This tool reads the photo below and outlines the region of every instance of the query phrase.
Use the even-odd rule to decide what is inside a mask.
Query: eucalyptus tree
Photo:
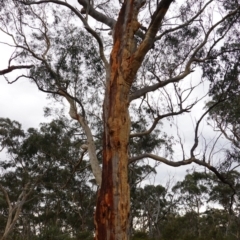
[[[16,236],[22,239],[33,239],[39,232],[39,236],[55,233],[77,236],[81,233],[86,232],[90,235],[94,228],[92,220],[94,209],[96,194],[96,187],[92,186],[89,182],[93,176],[89,170],[89,165],[86,160],[86,150],[80,148],[84,140],[81,137],[81,129],[71,124],[63,119],[59,120],[55,120],[46,124],[42,124],[39,130],[31,128],[26,132],[22,130],[21,126],[18,122],[0,118],[0,129],[1,147],[5,149],[6,155],[1,158],[0,166],[2,171],[0,180],[2,224],[1,227],[5,226],[5,229],[1,229],[1,239],[6,239],[10,236],[12,239]],[[62,228],[66,228],[65,233],[62,233]]]
[[[170,208],[171,204],[168,200],[167,194],[167,190],[163,186],[159,185],[156,186],[152,185],[147,185],[142,188],[138,188],[135,194],[135,202],[133,202],[135,210],[135,222],[136,226],[135,229],[139,229],[144,232],[147,232],[150,238],[154,238],[159,239],[161,236],[161,231],[160,224],[163,220],[168,212],[168,208]]]
[[[211,181],[211,175],[203,172],[194,172],[191,174],[187,174],[184,179],[183,181],[178,181],[172,190],[175,194],[178,194],[180,199],[180,204],[183,204],[183,208],[187,211],[196,211],[199,215],[200,213],[200,209],[208,200],[212,185],[210,185]],[[187,202],[187,207],[186,205]]]
[[[238,170],[240,165],[240,147],[239,143],[240,137],[240,114],[240,82],[238,77],[240,70],[238,63],[239,62],[237,53],[234,52],[230,54],[225,54],[221,57],[221,61],[218,63],[211,63],[215,66],[210,70],[206,65],[205,70],[205,74],[209,74],[211,82],[211,88],[209,94],[212,100],[207,103],[207,106],[211,106],[217,102],[221,99],[225,98],[225,101],[222,101],[217,107],[213,108],[210,112],[209,122],[213,127],[215,131],[219,133],[219,137],[224,136],[230,143],[230,147],[224,150],[224,159],[219,167],[219,171],[221,171],[230,184],[232,189],[232,200],[230,205],[225,202],[224,207],[228,206],[230,210],[233,204],[234,192],[238,195],[237,191],[238,187],[237,176],[239,174]],[[226,198],[229,202],[229,194],[223,194]],[[228,45],[237,44],[232,41],[229,41]],[[221,67],[224,65],[227,71],[223,71],[224,67]],[[219,189],[223,190],[223,186],[217,186],[221,188]],[[230,190],[226,188],[226,192]],[[221,47],[224,48],[225,46]]]
[[[212,186],[212,191],[210,192],[210,196],[209,201],[216,203],[218,203],[225,210],[222,212],[226,212],[226,220],[224,225],[224,229],[225,229],[224,235],[232,235],[239,236],[239,232],[240,220],[239,222],[240,211],[239,207],[240,205],[239,201],[240,191],[240,175],[238,171],[235,171],[229,168],[229,170],[225,172],[225,178],[234,186],[234,190],[236,193],[234,196],[232,189],[228,187],[221,182],[219,182],[213,175]],[[235,198],[238,200],[234,201],[233,202],[233,198]]]
[[[2,201],[6,203],[7,207],[1,209],[3,218],[2,218],[4,229],[0,229],[2,234],[1,239],[5,240],[12,231],[17,222],[22,210],[23,204],[28,200],[30,195],[39,179],[40,174],[32,178],[31,180],[26,178],[25,172],[21,173],[24,175],[20,185],[18,181],[19,173],[19,169],[16,169],[16,172],[10,171],[6,171],[10,168],[16,167],[17,161],[14,157],[13,160],[1,162],[1,167],[3,172],[0,181],[0,190],[2,194]],[[6,149],[7,153],[14,155],[18,152],[20,147],[22,143],[22,140],[25,136],[24,132],[21,128],[21,126],[18,122],[7,119],[0,118],[0,130],[1,150]],[[21,160],[20,162],[17,164],[21,164]],[[8,211],[5,210],[8,209]]]
[[[208,174],[199,172],[194,172],[191,174],[187,174],[184,179],[185,180],[177,182],[173,189],[172,189],[175,194],[178,194],[179,198],[179,208],[188,215],[193,217],[194,218],[191,220],[195,222],[194,227],[196,236],[201,237],[200,208],[204,206],[208,200],[209,198],[209,191],[211,191],[211,188],[209,186],[209,178]]]
[[[157,150],[158,144],[153,148],[129,156],[130,139],[144,138],[160,129],[162,119],[189,112],[202,96],[194,96],[194,90],[198,83],[194,81],[195,87],[188,78],[197,69],[204,69],[203,77],[209,79],[213,74],[216,79],[223,76],[214,71],[216,64],[226,56],[239,55],[238,39],[240,7],[238,1],[203,0],[199,1],[193,0],[182,2],[170,0],[152,1],[148,0],[118,1],[93,1],[81,0],[75,1],[47,0],[32,1],[26,0],[15,0],[7,1],[1,0],[1,31],[9,37],[9,42],[5,43],[15,49],[8,62],[8,67],[0,72],[4,74],[21,69],[29,71],[23,71],[14,79],[4,77],[10,84],[24,77],[35,83],[40,90],[59,100],[65,99],[70,107],[69,116],[82,127],[86,140],[85,149],[87,149],[93,174],[99,187],[98,199],[95,214],[95,239],[128,239],[129,226],[128,221],[130,202],[128,179],[128,164],[149,158],[175,167],[188,164],[196,163],[213,171],[223,182],[228,183],[211,161],[207,162],[204,154],[196,154],[199,143],[199,126],[204,116],[226,98],[220,98],[204,112],[196,123],[192,146],[187,155],[184,150],[182,159],[171,160],[161,149]],[[96,144],[102,142],[102,161],[99,165]],[[145,129],[132,128],[130,123],[145,123]],[[229,71],[227,65],[222,64],[222,73]],[[101,139],[95,135],[101,128],[103,133]],[[160,139],[164,138],[163,130],[156,136]]]

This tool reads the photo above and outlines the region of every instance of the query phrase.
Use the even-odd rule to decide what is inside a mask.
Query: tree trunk
[[[154,14],[154,19],[150,25],[150,29],[146,34],[144,41],[138,47],[135,35],[139,28],[140,24],[137,19],[140,8],[145,4],[144,0],[130,0],[124,2],[120,11],[115,27],[113,39],[113,48],[110,57],[110,69],[107,69],[106,89],[103,110],[104,131],[103,138],[103,158],[102,181],[101,187],[99,191],[95,216],[95,224],[96,228],[95,235],[96,240],[128,240],[130,197],[128,178],[128,150],[130,127],[130,121],[128,109],[129,105],[129,96],[130,88],[135,78],[137,72],[147,52],[152,46],[155,36],[163,18],[172,0],[163,0]]]
[[[104,106],[104,111],[105,127],[103,140],[104,144],[103,155],[103,173],[102,184],[99,192],[95,217],[96,229],[96,240],[111,240],[118,239],[124,240],[128,239],[128,228],[129,206],[130,197],[129,193],[128,176],[128,142],[130,127],[130,122],[128,112],[128,97],[129,87],[126,85],[121,77],[117,77],[112,83],[107,90]]]
[[[132,80],[133,81],[135,74],[129,77],[126,67],[127,63],[126,58],[128,58],[133,51],[132,47],[127,44],[130,41],[135,44],[132,39],[126,39],[126,29],[129,28],[124,20],[127,16],[126,10],[122,9],[115,27],[113,50],[110,57],[110,71],[109,78],[107,81],[103,111],[104,126],[103,145],[103,162],[102,183],[99,191],[95,216],[95,223],[96,229],[95,240],[128,240],[128,223],[130,203],[130,197],[128,179],[128,148],[130,128],[130,120],[128,111],[129,101],[129,93]]]

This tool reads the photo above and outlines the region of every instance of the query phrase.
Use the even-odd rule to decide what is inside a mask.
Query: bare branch
[[[145,158],[149,158],[163,163],[169,166],[176,167],[187,165],[192,164],[190,163],[195,163],[201,166],[205,167],[215,174],[218,178],[222,182],[227,185],[232,189],[233,193],[233,194],[231,197],[232,200],[233,198],[236,193],[236,191],[232,183],[226,179],[226,177],[221,174],[217,169],[208,163],[207,163],[204,161],[197,159],[194,157],[189,158],[189,159],[178,161],[171,161],[163,157],[158,156],[153,154],[147,153],[140,155],[129,159],[129,164]],[[230,207],[230,212],[232,207],[233,201]]]
[[[161,118],[160,116],[159,116],[155,118],[153,123],[151,127],[146,131],[138,133],[134,133],[130,134],[130,138],[137,137],[139,137],[150,134],[155,128],[156,127],[158,123]]]
[[[96,20],[108,26],[112,29],[114,28],[116,21],[113,19],[95,10],[95,8],[89,4],[88,0],[78,0],[78,3],[83,6],[84,9],[88,9],[88,14]]]
[[[201,44],[197,47],[193,53],[191,58],[187,64],[188,65],[190,66],[193,61],[197,61],[199,59],[195,59],[195,57],[197,54],[205,45],[206,44],[209,37],[209,36],[214,29],[223,22],[230,17],[234,15],[240,10],[240,6],[233,11],[226,15],[220,20],[211,27],[207,32],[204,39]]]
[[[230,131],[233,135],[233,137],[229,136],[229,135],[222,125],[218,120],[216,117],[215,120],[217,122],[217,126],[226,139],[230,141],[235,147],[240,148],[239,141],[239,137],[234,131],[234,129],[231,129]],[[237,139],[234,139],[235,138]]]
[[[157,125],[160,120],[168,117],[179,115],[185,112],[189,112],[190,110],[194,105],[193,103],[192,105],[188,106],[189,107],[183,109],[182,107],[179,111],[175,112],[170,112],[165,114],[159,115],[155,118],[153,123],[151,127],[146,131],[143,132],[130,134],[130,138],[137,137],[139,137],[144,136],[149,134],[155,129]]]
[[[195,20],[196,20],[197,17],[200,16],[200,15],[206,8],[212,1],[213,3],[213,0],[209,0],[211,1],[208,1],[200,11],[197,11],[197,14],[190,19],[186,22],[185,23],[178,26],[174,28],[169,29],[163,32],[161,35],[157,36],[155,40],[159,40],[165,35],[168,33],[173,32],[189,25]]]
[[[162,23],[162,21],[170,5],[173,1],[174,0],[162,0],[158,5],[156,10],[152,16],[152,20],[149,26],[144,39],[142,42],[139,46],[135,54],[134,55],[135,59],[139,62],[143,62],[142,61],[146,54],[152,47],[154,43],[157,32]]]
[[[105,24],[111,28],[112,30],[114,26],[115,24],[115,20],[111,18],[110,18],[103,14],[97,11],[90,5],[89,5],[87,1],[83,0],[78,0],[79,4],[81,4],[85,9],[89,8],[88,14],[95,19]],[[65,6],[69,8],[72,11],[82,20],[83,20],[83,17],[79,11],[71,5],[66,2],[61,1],[57,0],[45,0],[41,1],[34,2],[26,1],[18,1],[21,3],[25,5],[30,5],[46,3],[53,3]]]
[[[10,200],[7,192],[4,187],[0,184],[0,188],[4,194],[9,207],[8,212],[7,222],[5,228],[3,235],[1,239],[7,239],[7,237],[11,232],[15,225],[18,219],[22,209],[23,204],[25,203],[27,198],[32,190],[32,188],[29,189],[30,183],[29,181],[24,187],[15,204],[13,205]]]
[[[147,153],[141,155],[133,157],[129,159],[129,163],[132,163],[141,160],[145,158],[150,158],[160,162],[165,163],[165,164],[173,167],[177,167],[185,165],[188,165],[194,162],[194,159],[192,158],[184,160],[178,161],[171,161],[163,157],[158,156],[153,154]]]
[[[175,77],[168,79],[164,81],[161,81],[158,77],[158,80],[159,82],[153,85],[144,87],[144,88],[138,90],[132,94],[130,95],[129,100],[132,101],[144,95],[149,92],[154,91],[165,86],[170,83],[178,82],[184,78],[192,72],[190,69],[191,68],[186,68],[184,72],[181,74]]]
[[[100,56],[102,60],[104,63],[107,74],[109,74],[109,64],[105,56],[104,51],[103,45],[102,41],[100,37],[87,23],[86,21],[85,23],[85,28],[97,41],[99,45],[99,50]]]
[[[17,69],[29,69],[33,67],[35,65],[20,65],[16,66],[12,65],[13,66],[10,66],[6,69],[0,70],[0,75],[3,75],[11,72]]]
[[[193,158],[194,156],[194,152],[198,145],[198,132],[199,126],[204,117],[214,108],[219,104],[227,99],[225,98],[220,99],[222,98],[220,98],[217,102],[207,109],[203,115],[202,113],[202,115],[198,121],[197,122],[195,129],[194,144],[191,149],[190,152],[191,157]]]

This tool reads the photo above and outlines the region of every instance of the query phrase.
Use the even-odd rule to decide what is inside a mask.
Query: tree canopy
[[[130,225],[130,167],[150,159],[175,167],[195,163],[215,174],[218,179],[229,187],[232,194],[228,212],[232,212],[236,194],[236,183],[232,179],[239,163],[239,34],[240,6],[237,0],[228,1],[214,0],[192,0],[181,2],[170,0],[151,1],[153,0],[97,1],[80,0],[76,1],[46,0],[15,0],[7,1],[1,0],[0,5],[0,32],[8,37],[8,41],[0,43],[12,48],[12,56],[7,60],[8,66],[0,71],[7,81],[11,84],[24,78],[35,84],[37,88],[59,102],[66,101],[69,107],[69,116],[75,123],[82,137],[82,147],[87,153],[92,173],[99,188],[95,212],[95,239],[100,240],[129,239]],[[185,147],[178,128],[175,132],[182,152],[179,159],[173,155],[173,140],[162,123],[166,120],[171,121],[195,108],[204,96],[208,96],[206,106],[194,123],[191,148]],[[208,141],[200,132],[200,126],[208,114],[220,133],[232,144],[233,148],[225,151],[224,157],[215,157],[217,140]],[[34,142],[28,150],[32,162],[38,149],[39,136],[30,130]],[[8,144],[9,134],[17,134],[12,140],[15,146],[20,138],[19,132],[3,132],[3,147]],[[47,144],[45,151],[54,148],[52,136],[62,134],[64,127],[45,140]],[[57,160],[66,154],[70,154],[69,158],[74,158],[72,150],[60,152],[56,149]],[[205,82],[209,82],[209,87],[202,96],[197,90]],[[16,123],[6,120],[10,128],[19,129]],[[199,190],[182,185],[189,194]],[[59,138],[59,143],[68,146],[68,140]],[[187,180],[196,183],[197,179]],[[44,157],[43,165],[48,163]],[[12,72],[17,75],[8,74]]]

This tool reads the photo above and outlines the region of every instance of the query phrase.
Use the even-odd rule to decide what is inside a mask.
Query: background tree
[[[1,178],[1,185],[14,206],[18,206],[17,198],[25,189],[25,182],[30,183],[31,193],[22,202],[22,206],[14,225],[8,235],[10,239],[61,239],[65,240],[86,239],[91,239],[94,228],[93,221],[93,215],[96,198],[96,187],[88,164],[86,150],[81,150],[82,139],[81,130],[76,125],[64,120],[54,120],[47,124],[42,124],[39,130],[31,128],[25,133],[18,122],[7,119],[1,119],[1,126],[0,130],[2,142],[8,153],[1,165],[3,172]],[[182,181],[178,181],[171,189],[170,183],[164,187],[160,185],[149,185],[141,186],[143,179],[152,174],[156,174],[155,168],[148,165],[139,166],[135,163],[130,165],[129,170],[131,193],[131,240],[148,239],[181,239],[185,240],[190,239],[238,239],[239,233],[239,206],[236,202],[229,213],[229,206],[231,202],[232,190],[220,181],[212,174],[201,172],[188,173]],[[1,231],[2,235],[9,216],[7,201],[2,190],[0,206],[2,227]],[[239,173],[235,172],[231,178],[239,197]],[[201,206],[205,206],[206,211],[200,210]],[[82,151],[82,159],[74,158],[80,156]],[[46,174],[40,174],[43,170]],[[220,206],[215,208],[216,203]]]
[[[38,236],[44,238],[51,238],[55,237],[59,240],[61,235],[65,240],[67,235],[72,235],[77,236],[86,232],[90,237],[94,227],[92,219],[94,209],[96,194],[96,187],[88,182],[93,178],[86,160],[86,151],[80,148],[82,141],[81,136],[77,130],[69,123],[62,120],[55,120],[48,124],[43,124],[39,130],[30,128],[27,132],[22,131],[20,123],[6,119],[1,119],[0,123],[1,143],[6,148],[7,154],[4,160],[0,162],[3,170],[0,183],[2,193],[2,210],[3,222],[2,227],[5,226],[5,230],[2,229],[2,239],[6,239],[9,234],[12,239],[21,237],[21,239],[34,239]],[[9,206],[7,211],[6,202]]]

